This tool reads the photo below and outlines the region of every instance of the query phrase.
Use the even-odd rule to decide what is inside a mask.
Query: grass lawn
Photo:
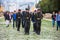
[[[59,31],[56,31],[56,25],[53,29],[51,22],[52,21],[42,20],[41,33],[41,35],[38,35],[33,32],[33,26],[31,21],[30,34],[31,35],[24,35],[24,30],[21,25],[20,32],[17,32],[15,27],[14,30],[11,23],[10,26],[8,28],[4,26],[7,26],[5,24],[1,24],[0,27],[0,40],[60,40],[60,28]],[[0,19],[0,22],[5,22],[4,19]]]

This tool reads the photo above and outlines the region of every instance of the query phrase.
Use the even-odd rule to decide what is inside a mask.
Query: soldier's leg
[[[37,33],[38,35],[39,33],[39,24],[38,22]]]
[[[57,30],[58,32],[59,23],[58,21],[57,24]]]
[[[36,23],[36,32],[38,35],[38,23]]]
[[[19,23],[17,20],[17,30],[18,32]]]
[[[22,21],[22,28],[24,28],[24,21]]]
[[[29,22],[26,26],[26,32],[28,35],[29,31]]]
[[[22,29],[23,27],[23,20],[22,22]]]
[[[24,28],[25,26],[25,20],[24,22]]]
[[[26,26],[25,28],[25,34],[27,34],[27,30],[28,30]]]
[[[20,21],[18,21],[18,24],[17,31],[20,31]]]
[[[33,31],[35,32],[34,22],[33,25]]]
[[[39,27],[40,27],[39,31],[41,32],[41,24],[42,22],[40,20]]]
[[[16,29],[18,25],[18,21],[16,19]]]
[[[27,32],[29,35],[30,27],[30,22],[28,22],[27,28]]]
[[[38,25],[38,34],[40,34],[41,30],[41,23],[38,23],[39,27]]]
[[[36,31],[37,29],[36,33],[39,35],[40,35],[41,27],[41,23],[38,22],[37,25],[36,29],[37,27]]]
[[[25,23],[25,34],[27,34],[28,36],[29,32],[29,23]]]
[[[29,33],[29,28],[27,24],[27,30],[26,31],[28,35]]]
[[[36,33],[36,23],[34,23],[34,30]]]
[[[25,21],[25,28],[24,26],[25,31],[25,35],[27,33],[26,29],[27,31],[27,23]]]
[[[35,33],[37,33],[37,23],[35,23]]]

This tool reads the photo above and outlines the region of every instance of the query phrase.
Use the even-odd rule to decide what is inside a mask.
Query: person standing
[[[25,11],[23,11],[22,14],[22,28],[24,28],[25,24]]]
[[[14,11],[13,16],[13,29],[16,25],[16,11]]]
[[[52,19],[52,24],[54,28],[55,25],[56,15],[54,11],[53,10]]]
[[[6,27],[9,27],[10,22],[11,18],[10,20],[11,17],[9,16],[10,12],[8,10],[5,15],[6,25]]]
[[[32,13],[32,17],[33,27],[33,32],[36,32],[36,20],[35,15],[37,12],[37,10],[36,10]]]
[[[11,24],[12,17],[12,13],[10,11],[9,13],[10,22]]]
[[[60,10],[59,10],[56,16],[57,28],[57,32],[58,30],[58,29],[60,26]]]
[[[36,32],[39,36],[40,35],[41,29],[41,20],[43,17],[41,10],[42,9],[38,9],[37,11],[36,18]]]
[[[21,9],[19,9],[17,15],[16,14],[16,19],[17,31],[21,31],[20,30],[21,18],[22,17],[21,13]]]
[[[30,25],[30,21],[31,15],[29,11],[30,10],[26,8],[25,20],[25,28],[24,26],[25,30],[25,34],[29,35]]]

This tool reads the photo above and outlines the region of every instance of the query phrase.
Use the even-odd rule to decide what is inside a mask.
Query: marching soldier
[[[25,11],[23,11],[22,14],[22,26],[24,29],[25,23]]]
[[[20,27],[21,21],[21,10],[19,9],[17,14],[16,15],[16,19],[17,31],[20,31]]]
[[[36,27],[37,25],[36,29],[36,33],[39,35],[40,35],[41,29],[41,20],[43,17],[42,12],[41,14],[41,9],[39,9],[37,10],[36,19]]]
[[[29,9],[26,9],[25,20],[25,34],[29,35],[30,25],[30,18],[31,16],[29,12]]]
[[[37,13],[36,9],[32,14],[32,18],[33,26],[33,32],[36,32],[36,21],[35,14]]]

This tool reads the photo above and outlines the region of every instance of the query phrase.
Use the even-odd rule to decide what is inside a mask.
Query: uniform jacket
[[[25,20],[26,22],[30,22],[31,14],[28,12],[26,12],[25,16]]]
[[[21,13],[19,11],[16,15],[17,22],[18,21],[20,21],[22,17]]]
[[[36,13],[35,17],[36,19],[36,21],[40,22],[43,17],[42,13],[38,12],[40,13]]]

